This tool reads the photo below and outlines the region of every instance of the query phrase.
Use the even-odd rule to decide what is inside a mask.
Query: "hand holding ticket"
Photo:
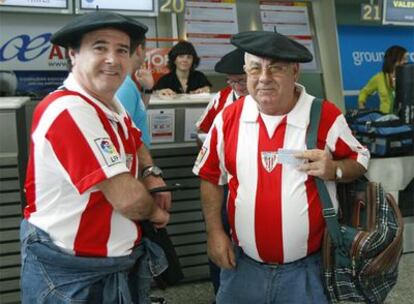
[[[309,150],[305,150],[296,154],[297,159],[305,159],[306,163],[303,164],[298,167],[299,170],[305,172],[309,175],[318,177],[325,180],[333,180],[336,178],[336,174],[337,162],[332,159],[332,155],[328,151],[319,149],[313,149]]]

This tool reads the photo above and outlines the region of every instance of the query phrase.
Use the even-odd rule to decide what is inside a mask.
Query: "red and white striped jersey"
[[[113,112],[84,91],[70,74],[64,84],[65,90],[53,92],[40,102],[34,113],[31,135],[31,146],[25,187],[27,203],[24,213],[25,218],[34,225],[48,233],[56,245],[71,253],[81,256],[121,256],[128,255],[141,238],[140,225],[118,213],[95,186],[99,183],[121,173],[128,172],[137,177],[138,169],[137,149],[142,144],[140,131],[133,124],[120,103],[116,100],[114,101],[120,113]]]
[[[290,165],[283,165],[276,162],[275,166],[267,166],[264,155],[274,154],[279,148],[301,150],[306,150],[306,136],[313,96],[308,95],[304,88],[298,85],[301,92],[299,100],[293,109],[285,116],[277,127],[272,137],[268,135],[256,103],[250,95],[227,107],[218,115],[197,158],[193,172],[201,178],[218,185],[228,183],[229,191],[227,206],[229,221],[234,242],[250,257],[260,262],[273,263],[288,263],[302,258],[320,249],[323,231],[325,224],[315,182],[312,177]],[[334,159],[352,158],[367,168],[369,159],[369,152],[353,136],[340,110],[330,102],[323,102],[321,121],[318,134],[318,148],[328,150]],[[335,182],[326,182],[332,200],[337,207]]]
[[[207,134],[211,127],[215,118],[220,111],[224,108],[233,103],[234,99],[234,90],[229,86],[228,86],[218,92],[209,103],[206,108],[199,120],[196,123],[197,129]]]

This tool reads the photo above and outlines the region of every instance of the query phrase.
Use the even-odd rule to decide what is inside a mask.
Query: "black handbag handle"
[[[170,192],[180,190],[190,189],[191,187],[176,183],[176,184],[159,187],[154,188],[147,190],[152,194],[162,192]]]
[[[183,184],[176,183],[176,184],[164,186],[153,188],[148,190],[150,194],[153,194],[161,192],[171,192],[181,190],[189,189],[192,187],[181,185]],[[145,235],[150,236],[154,234],[156,234],[159,229],[156,229],[153,224],[153,223],[148,220],[144,220],[142,221],[141,222],[141,226],[143,230]],[[160,229],[164,229],[166,228],[162,228]]]

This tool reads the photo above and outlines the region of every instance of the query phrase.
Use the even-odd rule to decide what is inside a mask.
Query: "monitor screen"
[[[89,12],[96,9],[103,10],[108,10],[128,15],[145,16],[156,16],[158,12],[158,0],[126,0],[122,1],[106,0],[76,0],[76,13]]]
[[[400,113],[400,117],[407,123],[414,123],[414,68],[414,63],[407,64],[396,67],[396,83],[395,100],[401,109]]]
[[[17,0],[4,0],[0,2],[0,11],[15,12],[41,13],[49,13],[54,12],[52,13],[72,14],[72,0],[57,0],[39,1]]]
[[[410,26],[414,26],[414,0],[399,1],[389,0],[383,0],[383,24],[405,25]]]

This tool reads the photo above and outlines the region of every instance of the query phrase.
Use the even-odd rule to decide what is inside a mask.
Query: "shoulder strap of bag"
[[[334,245],[338,248],[344,248],[344,244],[342,234],[340,230],[340,226],[338,221],[338,217],[330,197],[324,181],[316,176],[315,181],[318,191],[319,196],[322,204],[323,210],[323,214],[328,230],[329,235],[331,238]],[[317,147],[317,137],[321,113],[322,107],[322,99],[315,98],[312,103],[310,115],[310,121],[308,130],[307,135],[307,149],[313,149]]]

